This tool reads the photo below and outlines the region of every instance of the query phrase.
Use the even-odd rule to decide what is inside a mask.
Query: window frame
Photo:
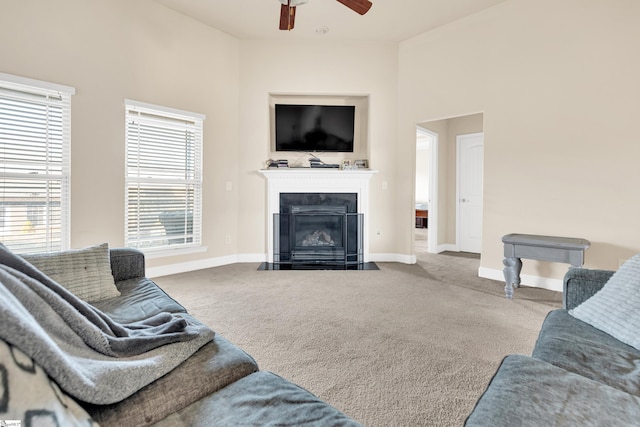
[[[143,251],[149,257],[167,256],[206,250],[202,245],[202,164],[203,142],[203,123],[206,115],[142,102],[125,98],[125,246],[133,247]],[[164,236],[165,244],[156,244],[163,235],[157,235],[158,225],[141,228],[141,217],[138,218],[136,232],[131,232],[130,217],[130,208],[139,210],[144,196],[129,194],[134,185],[141,191],[145,184],[150,188],[164,188],[161,186],[185,186],[185,199],[189,199],[187,194],[191,186],[193,194],[193,209],[190,223],[188,207],[184,212],[185,216],[184,234],[174,236],[185,240],[180,243],[171,243],[165,227]],[[130,164],[131,156],[141,152],[141,138],[130,134],[135,126],[132,122],[137,122],[139,126],[152,126],[159,128],[175,129],[182,128],[193,132],[193,142],[189,146],[193,151],[189,153],[186,145],[185,148],[185,159],[188,153],[194,158],[190,161],[185,160],[185,178],[181,179],[174,177],[164,178],[156,176],[140,176],[145,169],[149,171],[150,162],[145,162],[147,167],[141,165],[141,157],[137,157],[136,164]],[[144,231],[153,233],[154,227],[156,236],[144,238],[140,234]],[[193,165],[193,169],[189,169],[188,163]],[[154,144],[147,139],[146,144]]]
[[[19,103],[26,103],[40,104],[47,111],[37,115],[37,108],[21,110],[15,113],[17,126],[8,120],[5,129],[6,141],[11,141],[21,145],[28,145],[28,139],[39,136],[45,148],[44,153],[37,151],[30,158],[26,156],[9,160],[3,156],[4,161],[0,163],[0,180],[4,183],[0,189],[0,201],[11,195],[7,190],[6,180],[24,181],[25,189],[28,182],[46,181],[43,187],[45,206],[27,206],[27,217],[35,212],[44,212],[45,224],[41,244],[33,249],[21,250],[16,243],[7,243],[7,247],[20,254],[66,250],[70,248],[71,166],[71,98],[75,93],[75,88],[58,84],[4,73],[0,73],[0,95],[6,105],[14,103],[15,108],[19,108]],[[57,215],[52,201],[57,193],[49,183],[59,182],[59,212]],[[60,108],[59,118],[53,121],[59,126],[51,127],[52,119],[55,115],[51,110]],[[47,124],[38,128],[36,123],[38,119]],[[5,243],[9,240],[3,233],[2,238]],[[35,114],[27,118],[23,115],[28,113]],[[59,232],[54,231],[59,221]],[[16,232],[7,234],[15,237]],[[9,142],[7,154],[11,151]]]

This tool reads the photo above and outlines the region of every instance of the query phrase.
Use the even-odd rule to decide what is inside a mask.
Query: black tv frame
[[[356,105],[324,105],[302,104],[274,104],[274,116],[275,136],[274,147],[276,152],[338,152],[353,153],[355,148]]]

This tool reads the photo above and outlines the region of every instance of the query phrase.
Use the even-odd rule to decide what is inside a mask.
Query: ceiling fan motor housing
[[[309,1],[307,0],[278,0],[284,5],[289,5],[293,7],[303,4],[307,3]]]

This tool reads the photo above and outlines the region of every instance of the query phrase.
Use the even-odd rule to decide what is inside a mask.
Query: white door
[[[480,253],[482,248],[482,222],[483,200],[483,147],[484,137],[483,133],[477,133],[457,136],[457,170],[458,184],[457,223],[458,245],[460,251],[476,253]]]

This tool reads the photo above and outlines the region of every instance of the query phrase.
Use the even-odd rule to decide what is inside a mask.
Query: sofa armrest
[[[563,294],[563,306],[568,310],[573,309],[592,296],[601,289],[613,274],[615,271],[603,270],[595,270],[580,268],[570,268],[564,277]]]
[[[111,267],[115,282],[117,282],[135,278],[145,277],[145,259],[144,255],[140,250],[131,248],[112,248],[110,251],[110,255]]]

